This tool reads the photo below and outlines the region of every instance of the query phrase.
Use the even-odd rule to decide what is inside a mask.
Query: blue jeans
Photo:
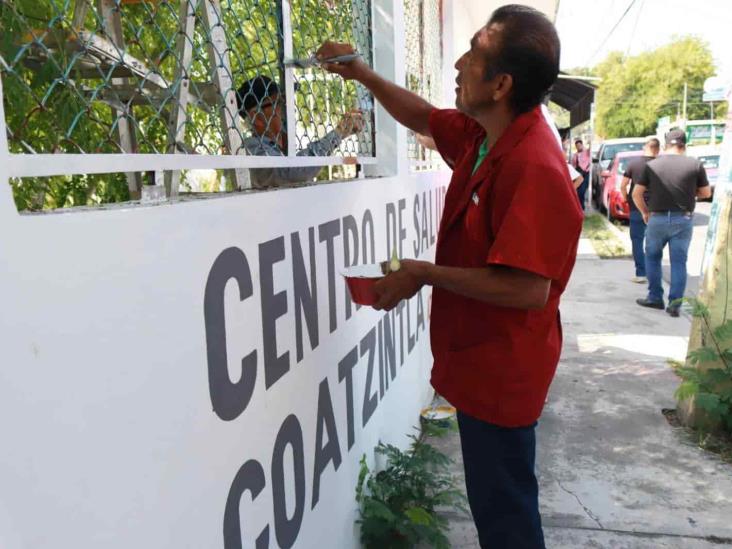
[[[683,297],[685,291],[687,276],[686,266],[688,251],[693,231],[693,214],[678,212],[667,212],[663,213],[652,213],[647,226],[646,235],[646,271],[648,279],[648,301],[663,302],[662,271],[661,265],[664,247],[668,244],[669,248],[671,268],[671,283],[668,297],[670,302]]]
[[[641,212],[635,209],[630,209],[630,216],[629,225],[630,233],[630,237],[632,245],[632,251],[635,267],[635,275],[639,277],[646,277],[646,271],[644,247],[644,242],[646,231],[646,225],[643,219]]]
[[[535,473],[535,425],[517,428],[500,427],[458,412],[458,420],[465,473],[465,480],[470,508],[477,528],[481,549],[545,549],[538,502],[538,485]]]
[[[589,172],[583,176],[583,180],[581,184],[577,189],[577,193],[580,204],[583,211],[585,207],[585,203],[586,193],[588,188],[589,182]]]

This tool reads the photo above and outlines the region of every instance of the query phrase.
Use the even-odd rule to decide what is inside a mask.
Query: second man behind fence
[[[247,81],[238,89],[237,96],[240,116],[246,121],[252,135],[245,139],[243,144],[248,154],[255,156],[285,156],[287,148],[287,140],[292,137],[287,135],[284,123],[284,98],[277,83],[265,75],[259,75]],[[297,153],[297,156],[330,156],[343,139],[361,131],[364,126],[363,115],[358,111],[351,111],[344,115],[335,128]],[[253,188],[264,188],[311,181],[318,175],[323,166],[255,168],[250,170]]]

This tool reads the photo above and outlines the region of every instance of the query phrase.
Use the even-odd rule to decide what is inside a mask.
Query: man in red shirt
[[[560,45],[554,26],[542,13],[524,6],[510,5],[495,10],[487,24],[472,38],[470,50],[457,61],[457,110],[438,110],[418,96],[380,77],[362,62],[325,65],[326,69],[364,84],[397,120],[417,133],[431,137],[454,171],[446,198],[434,263],[403,259],[401,269],[378,282],[378,309],[391,309],[426,285],[432,285],[431,341],[434,361],[431,384],[457,408],[469,503],[482,547],[513,549],[545,547],[538,507],[538,486],[535,474],[535,428],[560,356],[562,336],[558,305],[573,268],[583,219],[562,153],[538,107],[558,76]],[[324,58],[353,52],[349,45],[325,43],[317,54]]]

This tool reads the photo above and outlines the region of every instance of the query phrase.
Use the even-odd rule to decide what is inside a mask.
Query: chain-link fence
[[[435,105],[439,105],[441,100],[442,54],[441,0],[404,0],[406,56],[406,87]],[[409,131],[408,153],[414,169],[432,169],[439,165],[439,154],[431,148],[432,144]]]
[[[0,0],[0,64],[10,153],[58,153],[244,154],[262,156],[374,156],[373,105],[367,90],[332,76],[317,68],[285,70],[286,57],[308,59],[325,39],[353,42],[366,62],[371,63],[371,0],[39,0]],[[36,209],[119,201],[137,197],[146,181],[142,174],[84,175],[12,181],[18,209]],[[254,187],[314,179],[322,169],[318,166],[250,170]],[[166,184],[177,191],[180,174],[170,173]],[[245,186],[237,179],[248,175],[240,169],[227,186]],[[348,114],[361,108],[361,114]]]

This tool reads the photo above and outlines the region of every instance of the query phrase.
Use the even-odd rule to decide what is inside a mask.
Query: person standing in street
[[[647,163],[657,157],[660,151],[660,141],[656,138],[650,138],[644,143],[643,156],[631,161],[625,171],[621,184],[621,193],[624,199],[628,203],[630,212],[629,223],[632,251],[635,267],[635,275],[631,280],[637,283],[647,283],[645,260],[644,244],[646,225],[642,214],[635,205],[631,195],[635,186],[640,179]],[[647,202],[647,192],[643,199]]]
[[[635,301],[640,306],[663,310],[664,306],[661,265],[664,247],[668,244],[671,266],[671,281],[666,312],[674,317],[679,317],[680,301],[684,296],[687,277],[687,255],[693,231],[693,214],[697,198],[702,199],[711,197],[711,192],[705,169],[699,161],[686,155],[686,133],[680,129],[673,129],[666,134],[666,154],[648,162],[632,192],[632,198],[647,225],[645,250],[646,258],[646,272],[648,279],[648,296]],[[643,197],[648,192],[648,205]]]
[[[539,107],[557,78],[561,46],[554,25],[540,12],[527,6],[507,5],[495,10],[487,24],[472,37],[470,48],[457,62],[456,110],[440,110],[411,92],[379,76],[362,61],[324,65],[324,69],[364,84],[395,119],[417,133],[433,138],[440,154],[454,167],[440,224],[435,263],[403,259],[399,268],[375,284],[378,300],[374,308],[389,311],[427,285],[432,286],[431,345],[434,358],[431,382],[436,391],[457,408],[467,494],[482,549],[541,549],[545,547],[538,503],[538,485],[535,473],[535,429],[563,347],[559,303],[574,266],[583,217],[568,173],[566,161]],[[325,42],[316,54],[320,59],[353,53],[351,45]]]
[[[577,189],[577,195],[581,206],[584,211],[586,194],[589,184],[589,178],[591,166],[591,159],[590,150],[584,147],[583,139],[575,139],[575,145],[576,151],[571,160],[572,165],[583,177],[583,182]]]

